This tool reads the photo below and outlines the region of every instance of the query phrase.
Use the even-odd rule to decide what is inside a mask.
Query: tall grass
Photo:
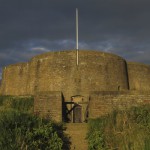
[[[150,148],[150,105],[146,105],[148,106],[134,107],[129,110],[123,111],[115,110],[113,113],[103,117],[95,119],[89,121],[89,132],[87,136],[89,143],[89,149],[92,150],[104,150],[108,149],[117,150],[149,150]]]
[[[9,96],[0,96],[0,111],[5,110],[14,109],[19,111],[23,111],[32,113],[33,111],[33,106],[34,102],[33,97],[21,97],[17,96],[19,97]]]

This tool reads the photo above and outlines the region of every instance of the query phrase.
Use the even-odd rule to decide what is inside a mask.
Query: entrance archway
[[[88,117],[87,115],[88,113],[88,100],[84,98],[86,97],[79,95],[75,95],[77,96],[72,96],[70,101],[68,101],[64,102],[64,118],[66,122],[79,123],[86,122]]]

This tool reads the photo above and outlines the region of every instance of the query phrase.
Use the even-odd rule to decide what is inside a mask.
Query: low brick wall
[[[111,112],[115,109],[124,110],[133,106],[137,106],[147,104],[149,103],[150,105],[150,93],[144,93],[126,92],[92,92],[90,97],[89,110],[89,118],[96,118],[107,114]]]
[[[62,121],[62,93],[60,92],[39,92],[41,93],[37,93],[34,99],[34,113],[41,116],[41,117],[50,118],[53,120],[57,121],[58,122]]]

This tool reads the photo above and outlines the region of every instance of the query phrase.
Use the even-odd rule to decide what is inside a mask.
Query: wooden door
[[[73,122],[76,123],[81,123],[82,121],[82,107],[79,105],[75,106],[75,107],[73,111]]]

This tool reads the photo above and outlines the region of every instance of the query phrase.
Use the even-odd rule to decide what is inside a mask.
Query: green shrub
[[[63,132],[64,128],[62,124],[55,123],[50,120],[45,120],[33,115],[33,106],[34,102],[33,97],[22,97],[16,96],[18,97],[10,96],[0,96],[0,149],[5,150],[55,150],[59,150],[63,149],[65,150],[69,150],[70,144],[69,138]]]
[[[61,150],[63,146],[63,139],[62,133],[61,135],[63,129],[61,125],[58,125],[50,121],[41,119],[37,117],[30,114],[18,112],[19,111],[4,111],[6,112],[1,112],[0,117],[0,127],[1,131],[0,138],[0,149],[7,150],[26,150],[24,149],[33,150],[37,149],[44,150]],[[59,128],[60,130],[57,129]]]
[[[88,134],[87,135],[89,147],[90,150],[99,150],[104,149],[105,145],[104,136],[104,127],[106,123],[105,120],[105,118],[99,118],[97,119],[89,120],[89,122],[88,122],[90,127],[89,130]]]

